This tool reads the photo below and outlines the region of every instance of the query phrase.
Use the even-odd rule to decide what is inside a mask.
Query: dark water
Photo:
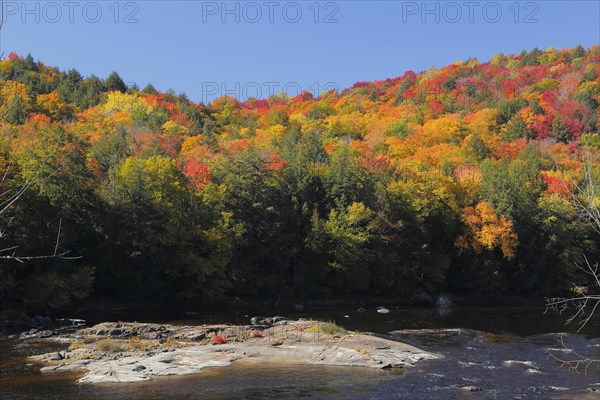
[[[73,384],[78,375],[41,375],[35,365],[27,365],[26,356],[54,350],[63,347],[46,343],[20,342],[13,339],[0,339],[0,399],[292,399],[566,399],[580,397],[600,400],[600,367],[592,364],[585,375],[582,367],[578,373],[560,365],[549,353],[566,360],[577,358],[575,352],[584,356],[600,358],[600,320],[591,321],[582,332],[576,333],[577,326],[565,326],[565,318],[557,315],[542,315],[543,310],[527,308],[496,308],[492,309],[458,308],[450,310],[393,310],[388,314],[377,314],[374,310],[327,312],[291,316],[335,321],[349,329],[380,334],[392,333],[395,338],[443,355],[444,359],[421,364],[413,369],[390,371],[354,368],[312,366],[239,366],[217,369],[193,377],[160,378],[148,383],[91,386]],[[242,316],[164,316],[141,318],[121,314],[101,316],[107,320],[149,320],[185,324],[221,322],[234,323],[247,323],[249,318]],[[477,387],[479,391],[468,391],[463,388],[468,386]]]

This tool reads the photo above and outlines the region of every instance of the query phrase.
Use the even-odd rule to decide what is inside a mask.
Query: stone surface
[[[439,356],[399,342],[378,337],[349,332],[334,334],[322,333],[327,324],[313,321],[292,321],[282,317],[269,318],[269,323],[276,325],[262,329],[260,338],[252,335],[257,325],[241,326],[214,325],[210,326],[175,326],[134,323],[105,323],[81,330],[70,336],[54,336],[46,340],[70,340],[75,343],[62,359],[57,359],[57,352],[31,357],[48,365],[40,370],[45,373],[77,371],[86,371],[86,375],[79,379],[78,383],[131,382],[147,381],[156,376],[185,375],[200,373],[206,368],[223,367],[238,363],[312,364],[338,366],[355,366],[377,368],[399,368],[410,367],[422,360],[438,358]],[[217,334],[228,341],[224,344],[214,345],[214,338]],[[162,333],[162,339],[156,338],[155,333]]]

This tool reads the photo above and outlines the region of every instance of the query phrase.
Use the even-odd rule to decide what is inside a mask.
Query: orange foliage
[[[513,229],[513,223],[502,215],[498,216],[493,208],[489,203],[482,201],[474,207],[467,207],[463,209],[463,213],[461,219],[465,227],[465,233],[456,239],[456,247],[461,251],[469,249],[479,253],[485,250],[493,250],[496,248],[500,248],[504,257],[509,260],[515,257],[518,244],[518,238]]]

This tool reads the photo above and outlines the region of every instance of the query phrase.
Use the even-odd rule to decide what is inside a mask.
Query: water
[[[90,386],[74,384],[77,375],[41,375],[35,365],[27,365],[26,356],[61,349],[64,345],[17,341],[13,339],[0,339],[0,396],[1,400],[18,399],[330,399],[569,399],[575,398],[600,399],[600,369],[598,364],[592,365],[586,374],[571,371],[549,355],[565,359],[577,358],[571,350],[585,356],[600,358],[600,321],[594,319],[581,333],[575,333],[576,326],[565,326],[565,316],[542,315],[542,310],[530,308],[458,308],[450,310],[406,310],[392,309],[389,314],[378,314],[374,309],[361,312],[355,310],[292,315],[334,321],[349,329],[384,334],[392,333],[394,338],[443,355],[445,359],[422,363],[416,368],[404,370],[378,370],[359,368],[311,366],[235,366],[212,370],[196,376],[163,378],[147,383]],[[184,324],[218,322],[247,323],[248,317],[231,315],[199,317],[161,316],[141,318],[121,315],[102,315],[105,320],[152,320]],[[468,391],[465,387],[477,387],[478,391]]]

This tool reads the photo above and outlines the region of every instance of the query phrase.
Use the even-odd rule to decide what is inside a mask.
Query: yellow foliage
[[[0,79],[4,79],[3,80],[12,75],[13,71],[13,69],[11,61],[7,59],[0,61]]]
[[[123,93],[116,91],[108,93],[106,102],[103,107],[105,114],[110,114],[119,111],[125,111],[131,113],[135,109],[139,108],[144,109],[147,111],[147,107],[144,101],[136,95],[132,94]]]
[[[27,86],[25,84],[18,82],[0,80],[0,112],[2,116],[9,106],[10,107],[17,101],[18,101],[27,108],[31,103],[31,99],[27,92],[28,92]]]
[[[423,129],[421,134],[419,140],[421,146],[430,146],[448,141],[453,137],[461,141],[463,140],[466,132],[462,128],[461,122],[455,116],[447,116],[427,121],[423,126]]]
[[[460,250],[465,250],[470,249],[478,253],[484,250],[493,250],[498,247],[500,248],[504,257],[509,260],[515,257],[518,244],[518,238],[513,229],[513,223],[502,215],[498,216],[495,210],[489,203],[483,201],[478,203],[475,207],[466,207],[463,211],[461,219],[465,226],[465,233],[456,240],[456,247]]]
[[[70,117],[76,110],[76,107],[70,104],[60,101],[59,94],[55,92],[47,94],[41,94],[37,96],[36,101],[36,107],[40,112],[45,114],[49,116],[52,120],[59,120],[66,117]]]
[[[478,133],[481,138],[485,142],[495,135],[495,131],[497,127],[496,119],[498,114],[498,110],[489,108],[485,108],[478,111],[471,115],[467,121],[469,124],[468,126],[471,132]]]
[[[211,154],[211,150],[207,146],[203,144],[205,138],[200,135],[195,136],[186,137],[183,142],[181,146],[180,155],[181,161],[186,162],[192,158],[196,158],[198,160],[204,160],[210,158]]]
[[[186,133],[188,130],[187,128],[173,121],[169,120],[162,125],[162,129],[169,133],[173,135]]]

